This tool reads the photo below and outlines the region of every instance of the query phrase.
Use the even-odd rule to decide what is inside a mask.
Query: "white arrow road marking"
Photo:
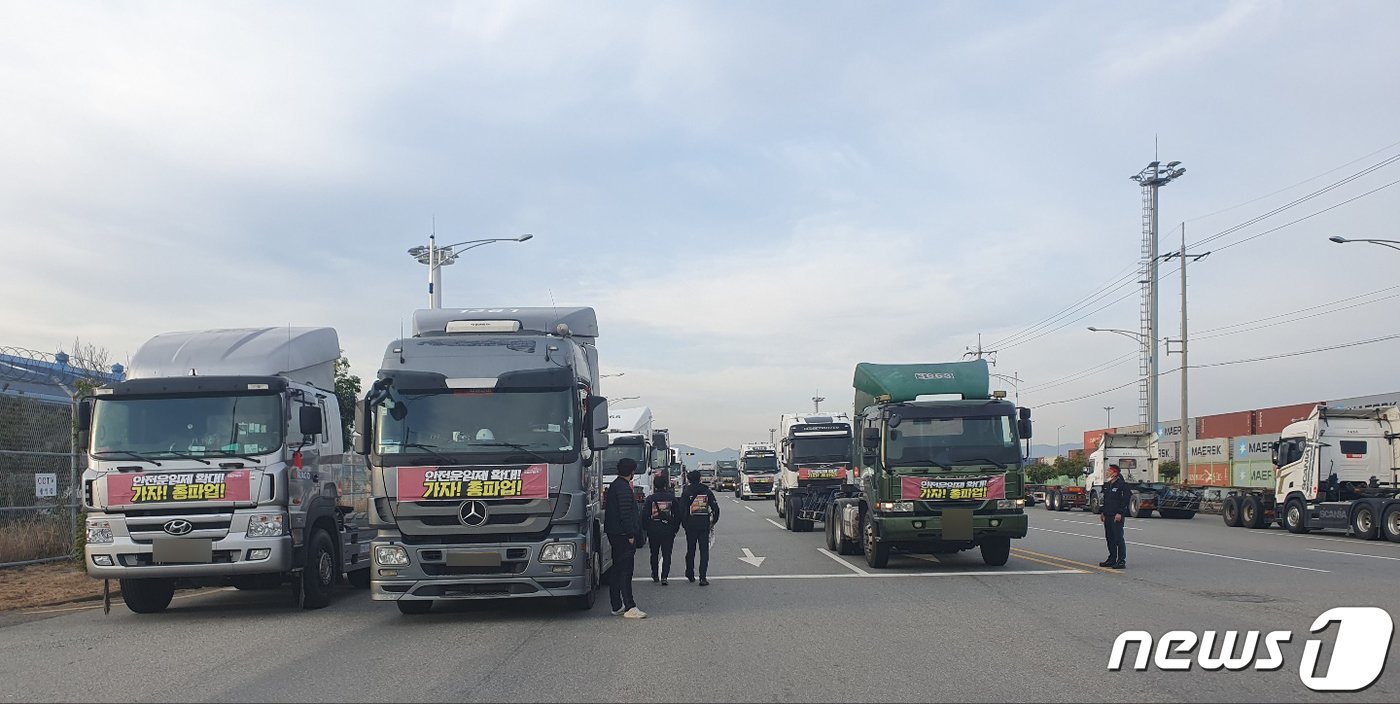
[[[767,557],[755,557],[751,550],[745,546],[742,550],[745,556],[737,558],[758,568]]]

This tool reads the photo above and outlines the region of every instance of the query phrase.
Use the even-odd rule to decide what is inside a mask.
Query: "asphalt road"
[[[1305,640],[1318,637],[1326,663],[1337,626],[1318,636],[1308,632],[1315,617],[1334,606],[1378,606],[1400,614],[1400,545],[1331,535],[1227,528],[1216,515],[1189,520],[1130,519],[1128,569],[1120,573],[1095,566],[1106,553],[1096,515],[1028,510],[1033,528],[1003,568],[986,568],[975,550],[939,559],[896,556],[887,570],[868,569],[861,558],[827,554],[821,531],[797,535],[781,530],[770,502],[736,503],[725,496],[708,588],[687,584],[678,565],[668,587],[652,584],[639,554],[637,600],[651,618],[629,622],[608,613],[605,593],[592,611],[580,612],[538,600],[461,603],[412,618],[347,587],[327,609],[303,613],[291,607],[283,593],[219,590],[180,595],[166,614],[139,616],[116,604],[108,616],[92,606],[54,607],[0,617],[0,700],[367,701],[663,700],[680,701],[1119,701],[1400,700],[1400,648],[1392,649],[1380,681],[1362,692],[1343,695],[1311,692],[1299,679]],[[1292,631],[1278,671],[1108,671],[1106,661],[1121,631]]]

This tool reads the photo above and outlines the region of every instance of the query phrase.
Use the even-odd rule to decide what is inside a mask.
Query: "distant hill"
[[[681,453],[682,462],[689,468],[693,469],[701,462],[712,462],[722,460],[738,460],[739,454],[737,449],[727,448],[717,451],[711,451],[682,444],[676,443],[672,445]]]

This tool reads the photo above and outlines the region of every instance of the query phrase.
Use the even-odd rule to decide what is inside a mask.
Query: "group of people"
[[[652,582],[668,586],[674,540],[682,528],[686,533],[685,577],[694,584],[697,580],[695,557],[699,554],[698,585],[707,586],[710,537],[719,519],[720,509],[713,490],[703,484],[698,469],[687,473],[687,485],[678,498],[671,489],[669,478],[665,473],[654,476],[653,493],[639,506],[635,500],[632,482],[638,466],[632,458],[622,458],[617,465],[617,478],[606,488],[604,529],[609,539],[613,564],[610,586],[610,601],[613,614],[633,619],[646,618],[646,613],[637,608],[632,589],[635,552],[645,542],[650,543],[650,562]]]

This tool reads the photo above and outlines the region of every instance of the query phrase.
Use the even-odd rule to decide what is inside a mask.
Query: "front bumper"
[[[371,561],[380,545],[399,545],[409,553],[409,565],[388,567],[371,562],[371,599],[378,601],[426,601],[575,596],[585,594],[592,588],[588,573],[589,547],[583,535],[572,535],[546,541],[522,543],[513,542],[440,545],[410,545],[400,540],[376,538],[371,545]],[[575,544],[574,560],[568,563],[540,562],[538,558],[544,545],[554,542],[571,542]],[[496,553],[500,559],[500,566],[482,566],[448,565],[453,556],[468,554]]]
[[[940,515],[898,514],[878,514],[873,517],[876,531],[876,539],[880,542],[913,544],[942,541],[942,519]],[[977,513],[973,515],[973,544],[977,543],[980,539],[993,537],[1022,538],[1028,534],[1028,518],[1023,511],[995,513]]]
[[[153,560],[153,543],[133,541],[130,537],[116,536],[111,544],[87,544],[84,551],[84,559],[88,575],[93,578],[106,579],[215,577],[287,572],[292,569],[294,562],[294,548],[290,535],[274,538],[247,538],[244,533],[237,533],[212,541],[213,563],[154,564]],[[257,549],[269,549],[270,553],[266,559],[250,560],[249,553]],[[93,560],[100,555],[107,555],[113,566],[98,566]]]
[[[770,497],[774,496],[776,492],[775,485],[771,484],[765,486],[761,486],[756,488],[752,485],[744,485],[740,488],[742,496]]]

